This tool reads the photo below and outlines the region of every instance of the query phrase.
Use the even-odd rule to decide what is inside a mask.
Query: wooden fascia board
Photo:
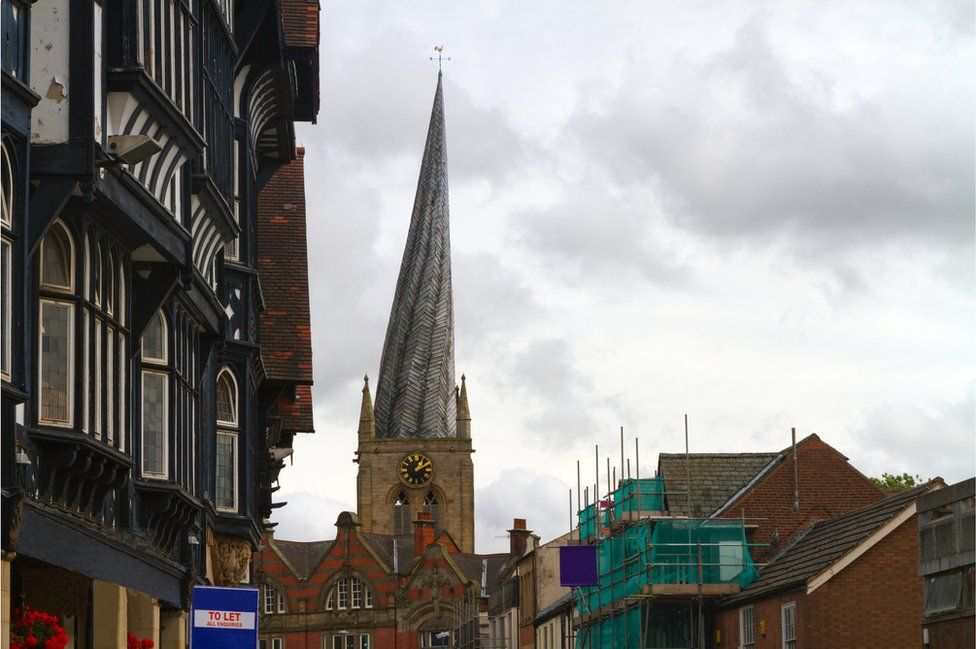
[[[916,501],[913,501],[898,514],[831,565],[815,577],[808,580],[806,592],[808,596],[863,555],[901,525],[916,515],[917,509]]]

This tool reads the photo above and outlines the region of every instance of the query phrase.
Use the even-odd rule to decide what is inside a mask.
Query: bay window
[[[168,366],[169,354],[167,321],[164,314],[160,309],[150,321],[142,335],[141,358],[142,427],[141,431],[142,449],[142,474],[149,477],[168,478],[168,421],[169,413]]]
[[[64,427],[73,426],[73,389],[74,371],[73,358],[75,304],[72,296],[75,281],[74,264],[75,258],[74,245],[70,235],[63,223],[56,221],[40,244],[40,293],[38,323],[38,423]]]
[[[219,511],[236,512],[238,508],[238,481],[237,468],[238,464],[239,394],[236,380],[232,372],[227,368],[223,368],[217,376],[216,387],[217,434],[216,441],[216,506]]]

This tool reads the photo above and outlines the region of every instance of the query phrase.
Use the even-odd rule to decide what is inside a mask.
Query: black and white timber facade
[[[268,379],[258,321],[265,306],[258,260],[258,201],[265,183],[297,157],[293,123],[314,121],[318,108],[318,2],[307,0],[2,0],[2,458],[2,633],[12,608],[25,604],[61,617],[74,648],[120,646],[129,631],[166,649],[186,646],[189,597],[196,584],[235,585],[251,581],[250,558],[269,524],[274,486],[295,432],[312,432],[284,425],[277,409],[284,395],[307,394],[310,380]]]

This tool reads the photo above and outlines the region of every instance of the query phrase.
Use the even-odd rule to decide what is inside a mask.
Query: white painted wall
[[[32,112],[31,141],[37,143],[58,143],[68,141],[69,77],[69,0],[40,0],[33,5],[31,12],[31,87],[42,98]]]

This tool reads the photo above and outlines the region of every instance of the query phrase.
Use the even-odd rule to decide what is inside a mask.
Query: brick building
[[[915,519],[917,498],[944,486],[938,479],[918,488],[893,495],[837,517],[811,524],[762,570],[758,578],[741,592],[726,599],[712,619],[709,646],[757,649],[811,649],[839,647],[912,647],[921,645],[922,582],[917,573],[918,539]]]
[[[797,442],[795,460],[792,446],[776,453],[707,453],[690,455],[691,488],[689,497],[687,483],[688,466],[684,454],[659,454],[658,472],[667,483],[667,507],[670,514],[715,518],[745,518],[754,560],[761,562],[776,554],[813,521],[827,519],[882,499],[885,495],[872,481],[849,463],[848,458],[814,434]]]

